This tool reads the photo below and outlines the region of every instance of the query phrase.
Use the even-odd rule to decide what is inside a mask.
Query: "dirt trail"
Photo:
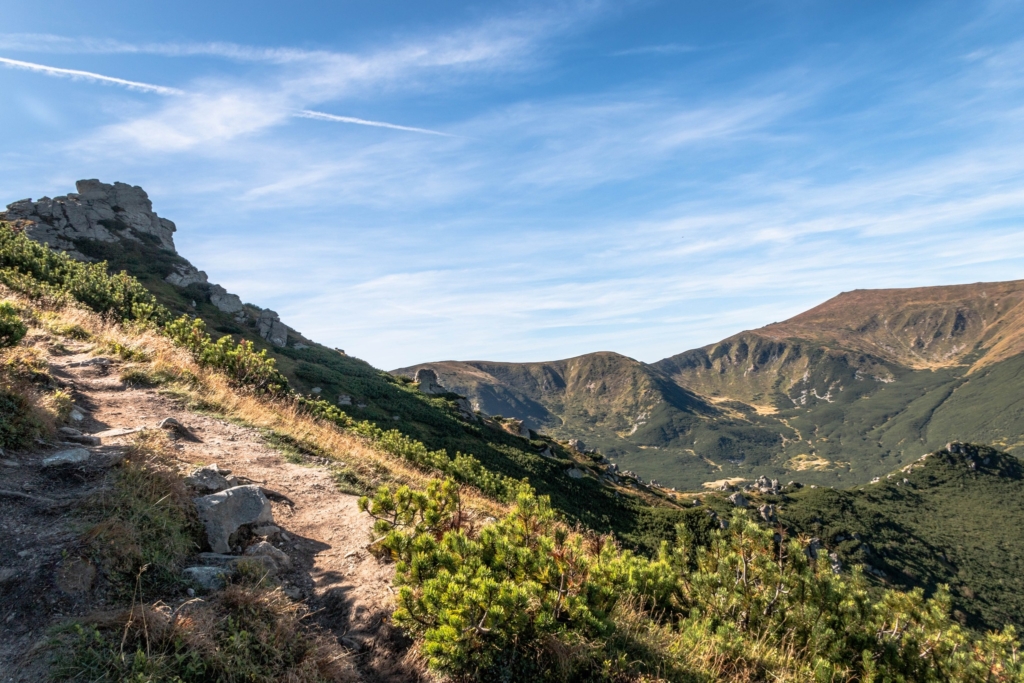
[[[129,389],[118,378],[120,362],[113,358],[109,365],[90,363],[95,357],[84,353],[51,358],[53,375],[74,384],[74,398],[82,419],[71,424],[85,433],[101,436],[101,450],[112,451],[133,437],[106,433],[141,427],[155,427],[165,418],[174,417],[193,433],[196,440],[176,439],[175,448],[183,470],[192,465],[213,463],[287,497],[295,506],[273,501],[275,524],[286,532],[278,544],[292,559],[292,570],[280,577],[285,590],[292,598],[305,601],[314,613],[316,621],[336,635],[358,660],[367,680],[416,680],[416,674],[401,664],[401,652],[407,644],[386,623],[393,604],[393,566],[381,563],[365,549],[370,537],[371,520],[357,509],[357,497],[339,492],[326,467],[288,462],[282,454],[268,446],[259,431],[188,410],[155,389]],[[25,539],[36,533],[36,545],[51,544],[51,550],[72,541],[69,520],[53,519],[53,514],[32,514],[33,500],[8,498],[0,500],[0,507],[21,507],[20,528]],[[43,458],[46,453],[23,456],[18,470],[26,481],[40,469],[31,461]],[[81,611],[66,601],[48,611],[53,618]],[[46,496],[46,485],[11,481],[16,485]],[[0,631],[4,630],[3,620],[17,618],[17,613],[0,607]],[[58,571],[59,557],[36,563],[43,574],[48,564]],[[0,674],[11,662],[0,647]],[[42,538],[43,526],[51,536],[59,536],[57,544]],[[17,647],[24,650],[29,632]],[[0,681],[20,679],[1,675]]]

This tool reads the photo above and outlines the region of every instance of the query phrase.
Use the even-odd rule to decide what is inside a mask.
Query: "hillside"
[[[610,364],[604,359],[615,354],[591,354],[556,363],[498,364],[479,361],[423,364],[395,371],[406,375],[421,367],[433,367],[457,391],[513,417],[535,422],[561,438],[581,438],[641,476],[682,488],[699,488],[703,483],[732,478],[768,477],[838,485],[868,481],[954,439],[993,444],[1011,453],[1024,453],[1024,402],[1018,390],[1024,368],[1024,281],[898,290],[861,290],[845,293],[795,317],[648,365],[633,361]],[[563,377],[571,365],[570,375],[588,378],[578,389],[533,379],[543,367],[554,377]]]
[[[942,449],[873,483],[851,489],[805,488],[787,495],[779,506],[779,520],[792,532],[817,537],[840,556],[845,566],[866,565],[880,584],[906,587],[920,586],[933,594],[942,583],[951,587],[955,618],[974,628],[991,628],[1000,623],[1024,624],[1024,529],[1019,520],[1024,519],[1024,467],[1019,459],[987,447],[957,444],[950,450]]]
[[[1012,681],[1024,675],[1013,630],[983,634],[963,628],[996,627],[1019,619],[1014,593],[1022,521],[1020,464],[1011,456],[962,443],[911,464],[894,483],[832,493],[761,481],[735,494],[680,495],[641,485],[594,457],[537,435],[531,440],[511,434],[519,423],[467,414],[452,394],[398,380],[396,387],[439,417],[447,416],[506,457],[491,464],[473,454],[432,450],[402,432],[351,416],[341,406],[292,390],[269,356],[244,339],[210,338],[201,319],[171,316],[136,279],[50,251],[3,224],[0,231],[0,440],[7,483],[0,493],[7,544],[0,554],[0,595],[8,610],[0,628],[0,671],[6,680],[191,681],[248,679],[254,681],[545,680],[556,681],[831,680]],[[824,550],[870,565],[871,576],[840,571],[821,551],[812,563],[814,533]],[[503,472],[533,466],[533,456],[548,466],[521,483]],[[953,576],[958,594],[952,614],[941,581]],[[847,531],[870,549],[843,547]],[[594,533],[603,527],[620,529],[618,538]],[[999,529],[984,526],[997,514]]]
[[[239,297],[208,281],[207,275],[174,251],[174,223],[157,215],[144,189],[121,183],[110,185],[92,179],[77,182],[78,194],[12,203],[1,217],[33,239],[85,261],[106,260],[110,272],[125,271],[135,277],[172,313],[201,318],[214,336],[229,335],[234,341],[245,340],[273,358],[293,389],[307,397],[326,400],[349,418],[397,432],[453,459],[458,453],[471,454],[489,470],[516,480],[527,478],[565,514],[599,531],[613,531],[636,546],[654,550],[661,540],[648,532],[651,514],[661,520],[662,508],[670,512],[675,506],[662,494],[618,487],[600,478],[601,465],[587,461],[593,475],[575,479],[565,474],[575,466],[577,456],[551,440],[525,440],[484,417],[465,413],[454,395],[427,395],[405,378],[392,376],[340,351],[315,343],[281,321],[276,313],[242,301]]]

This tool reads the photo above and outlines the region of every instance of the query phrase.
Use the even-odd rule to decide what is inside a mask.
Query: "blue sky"
[[[1024,278],[1024,6],[1010,2],[756,2],[276,3],[3,2],[0,29],[0,202],[68,193],[78,177],[127,182],[147,188],[158,213],[177,222],[178,251],[244,300],[274,309],[306,335],[387,368],[439,359],[546,360],[611,349],[648,362],[795,314],[842,291]]]

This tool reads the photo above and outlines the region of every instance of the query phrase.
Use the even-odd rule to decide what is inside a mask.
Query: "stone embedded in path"
[[[278,570],[290,567],[291,561],[288,555],[267,541],[261,541],[248,547],[245,551],[245,555],[251,557],[266,557],[273,561]]]
[[[184,483],[201,494],[208,494],[217,493],[239,485],[236,477],[230,476],[230,470],[221,470],[214,464],[194,470],[184,478]]]
[[[201,520],[204,524],[211,549],[218,553],[230,552],[232,536],[243,526],[269,524],[273,522],[273,517],[271,503],[258,486],[246,485],[232,488],[213,494],[196,498],[195,503]]]
[[[84,448],[73,448],[60,451],[47,457],[42,460],[42,468],[48,468],[81,464],[87,462],[91,456],[90,451]]]

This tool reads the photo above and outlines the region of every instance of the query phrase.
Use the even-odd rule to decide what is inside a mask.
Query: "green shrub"
[[[22,322],[16,308],[11,304],[7,302],[0,302],[0,348],[10,347],[15,345],[24,337],[28,330],[27,326]]]
[[[472,485],[487,495],[505,502],[515,497],[521,485],[520,481],[488,470],[474,456],[458,452],[453,459],[445,449],[430,450],[423,443],[396,430],[384,430],[371,422],[354,420],[337,407],[321,399],[312,399],[305,397],[297,397],[297,401],[308,413],[336,424],[370,440],[382,450],[405,460],[425,470],[438,472],[462,483]]]
[[[1024,668],[1013,628],[976,638],[950,619],[948,592],[926,600],[921,592],[885,591],[874,601],[859,570],[849,578],[834,573],[825,554],[813,561],[799,539],[779,539],[739,511],[725,531],[700,529],[703,540],[687,525],[680,525],[677,544],[649,560],[618,548],[611,540],[573,530],[558,522],[547,500],[521,487],[514,510],[497,522],[476,530],[460,502],[457,483],[433,482],[425,492],[383,487],[359,505],[375,519],[376,547],[397,561],[395,582],[400,588],[394,621],[415,636],[430,666],[459,680],[675,680],[926,681],[1024,681]]]
[[[201,366],[213,368],[225,373],[235,386],[263,394],[282,395],[288,392],[288,381],[276,368],[276,360],[267,356],[267,350],[255,351],[252,342],[245,340],[235,343],[231,336],[224,336],[214,342],[206,330],[205,321],[187,316],[183,316],[164,325],[164,332],[175,344],[188,350]]]
[[[155,298],[138,280],[124,272],[108,275],[106,261],[88,264],[77,261],[65,254],[33,241],[21,232],[13,230],[8,224],[0,224],[0,281],[12,288],[33,297],[48,297],[58,301],[75,300],[107,318],[121,322],[160,322],[170,316],[157,302]]]

